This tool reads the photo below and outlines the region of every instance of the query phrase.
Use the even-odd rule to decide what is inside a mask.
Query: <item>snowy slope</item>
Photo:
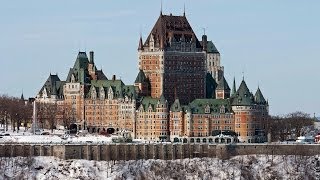
[[[173,179],[209,179],[273,179],[320,179],[320,156],[307,157],[299,156],[283,156],[253,155],[251,156],[237,156],[229,160],[221,160],[216,158],[188,159],[167,161],[163,160],[148,160],[108,162],[108,161],[67,160],[61,160],[53,157],[15,158],[1,158],[0,179],[41,179],[45,180],[58,179],[121,179],[156,179],[160,180]]]

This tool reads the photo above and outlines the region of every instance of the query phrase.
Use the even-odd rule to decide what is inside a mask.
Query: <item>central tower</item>
[[[150,95],[154,98],[159,98],[163,94],[171,105],[177,97],[182,104],[186,104],[197,98],[205,98],[206,59],[206,46],[203,47],[197,38],[188,21],[185,15],[181,16],[165,15],[161,13],[157,21],[148,36],[145,42],[142,41],[142,37],[140,37],[138,50],[139,64],[139,69],[142,70],[146,77],[150,82]]]

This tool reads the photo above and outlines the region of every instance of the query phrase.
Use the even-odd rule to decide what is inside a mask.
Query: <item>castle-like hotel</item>
[[[231,90],[224,76],[224,69],[220,62],[220,54],[212,41],[208,41],[206,34],[199,40],[190,25],[185,15],[181,16],[165,15],[161,14],[145,41],[140,37],[138,48],[138,57],[139,69],[138,74],[133,85],[126,85],[114,75],[111,79],[107,78],[102,70],[98,70],[95,65],[94,52],[90,52],[89,56],[84,52],[79,52],[74,65],[69,71],[66,81],[61,81],[58,75],[50,75],[35,98],[38,103],[53,103],[63,108],[67,106],[72,108],[74,124],[79,129],[85,129],[92,133],[98,133],[102,131],[129,131],[134,138],[154,141],[184,139],[193,137],[197,138],[210,137],[219,132],[235,132],[241,142],[265,142],[265,129],[264,125],[268,115],[268,104],[258,87],[255,94],[251,93],[243,79],[238,89],[234,80]],[[64,120],[60,119],[58,124]]]

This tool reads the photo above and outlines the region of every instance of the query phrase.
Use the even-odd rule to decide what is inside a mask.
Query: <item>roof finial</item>
[[[203,28],[202,27],[203,31],[203,35],[207,35],[206,34],[205,30],[207,29]]]
[[[162,2],[163,4],[162,0],[161,0],[161,4],[160,15],[162,15]]]
[[[236,86],[235,77],[234,77],[232,91],[232,95],[235,95],[236,93]]]
[[[245,77],[244,75],[244,71],[242,71],[242,72],[243,82]]]
[[[184,3],[183,15],[185,18],[185,3]]]

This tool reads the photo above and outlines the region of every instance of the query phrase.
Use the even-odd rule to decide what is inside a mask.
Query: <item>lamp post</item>
[[[5,115],[4,119],[5,117],[5,131],[8,131],[7,118],[7,111],[4,111]]]

